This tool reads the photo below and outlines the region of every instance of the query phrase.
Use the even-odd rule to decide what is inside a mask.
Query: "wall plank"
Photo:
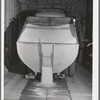
[[[68,14],[68,16],[76,16],[74,17],[81,16],[85,16],[85,11],[86,5],[85,0],[53,0],[55,1],[51,0],[20,0],[21,4],[21,11],[33,10],[37,10],[43,8],[60,8],[65,10]]]
[[[17,0],[5,0],[5,27],[6,29],[9,25],[11,19],[16,17],[20,12],[20,2]]]

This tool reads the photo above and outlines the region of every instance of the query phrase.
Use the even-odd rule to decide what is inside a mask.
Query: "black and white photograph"
[[[98,22],[96,10],[96,4],[98,0],[91,0],[2,0],[1,25],[2,25],[1,34],[1,61],[1,81],[2,91],[1,89],[2,95],[2,100],[97,100],[98,96],[98,81],[98,59],[96,59],[97,54],[98,50],[97,51],[98,41],[97,43],[98,36],[97,27]]]

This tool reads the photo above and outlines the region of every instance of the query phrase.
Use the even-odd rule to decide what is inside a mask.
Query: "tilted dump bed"
[[[41,68],[42,60],[41,54],[43,54],[46,56],[50,56],[52,60],[51,64],[53,67],[53,73],[57,73],[62,71],[72,64],[76,58],[78,53],[78,48],[79,46],[76,32],[74,24],[72,23],[72,19],[71,17],[65,18],[65,17],[63,18],[47,17],[28,17],[26,21],[22,31],[18,39],[17,43],[17,47],[18,53],[22,61],[29,67],[34,71],[37,72],[41,72]],[[50,55],[51,53],[51,57]]]

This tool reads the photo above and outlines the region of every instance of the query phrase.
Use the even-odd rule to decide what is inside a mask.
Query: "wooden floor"
[[[91,74],[83,67],[77,64],[77,69],[75,74],[74,77],[66,77],[66,79],[64,80],[55,80],[55,83],[56,81],[58,87],[52,88],[52,87],[50,88],[36,87],[36,84],[40,83],[35,80],[32,80],[24,79],[24,76],[22,75],[11,73],[7,73],[5,76],[5,81],[4,85],[5,83],[4,90],[4,100],[92,100],[92,81]],[[35,90],[37,90],[39,91],[38,95],[37,95]],[[46,98],[46,94],[48,94],[48,98]],[[63,88],[59,88],[60,85]],[[42,93],[42,97],[41,95]],[[33,97],[34,95],[34,99]]]
[[[77,65],[76,73],[75,76],[70,78],[71,77],[67,77],[66,80],[68,87],[69,91],[70,89],[70,95],[71,93],[72,100],[92,100],[92,75],[83,67],[79,65]]]
[[[66,83],[64,79],[63,80],[59,79],[57,79],[55,80],[53,85],[46,86],[42,84],[41,84],[36,80],[32,80],[30,79],[27,84],[23,90],[21,94],[22,94],[19,100],[70,100],[70,94],[67,88]]]

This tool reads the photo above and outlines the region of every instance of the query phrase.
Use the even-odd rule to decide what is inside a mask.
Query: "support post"
[[[70,67],[68,69],[68,76],[73,77],[75,72],[75,65],[76,61],[74,61]]]

